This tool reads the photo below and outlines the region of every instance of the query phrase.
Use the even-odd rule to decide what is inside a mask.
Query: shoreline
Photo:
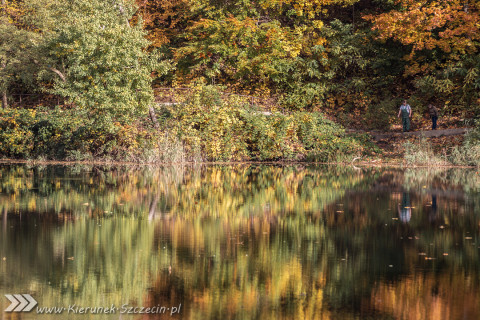
[[[363,167],[384,167],[389,168],[393,167],[400,168],[417,168],[421,169],[432,168],[444,168],[449,169],[453,168],[464,169],[468,169],[479,168],[476,166],[454,165],[405,165],[402,159],[397,159],[365,161],[359,161],[345,162],[318,162],[296,161],[243,161],[211,162],[213,161],[197,162],[155,163],[151,162],[105,161],[100,160],[88,161],[72,161],[50,160],[36,160],[14,159],[0,159],[0,165],[11,164],[46,165],[51,166],[55,165],[62,166],[89,165],[112,166],[164,167],[171,166],[201,166],[228,165],[232,166],[239,165],[279,165],[283,166],[304,165],[347,166],[356,168]]]

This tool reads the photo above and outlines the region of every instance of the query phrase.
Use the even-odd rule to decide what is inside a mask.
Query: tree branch
[[[121,3],[118,4],[118,5],[120,13],[125,17],[126,24],[129,28],[130,26],[130,24],[127,17],[125,13],[125,11]]]
[[[55,73],[61,78],[63,82],[66,82],[66,78],[64,74],[62,72],[55,68],[48,66],[48,67],[51,71]],[[35,59],[33,59],[33,62],[38,65],[41,63]]]
[[[55,73],[61,78],[63,82],[66,82],[66,78],[62,72],[55,68],[51,67],[49,69]]]

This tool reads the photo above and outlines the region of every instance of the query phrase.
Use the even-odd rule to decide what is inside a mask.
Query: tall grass
[[[452,148],[450,152],[439,155],[440,154],[434,152],[432,145],[423,137],[413,142],[408,142],[404,144],[405,151],[404,160],[407,165],[420,166],[441,166],[448,165],[471,166],[480,166],[480,131],[479,127],[480,123],[476,121],[477,126],[466,134],[463,144]]]
[[[435,153],[431,144],[427,141],[425,137],[422,137],[413,142],[406,142],[404,145],[405,150],[404,159],[407,165],[420,166],[442,166],[449,165],[449,162],[447,160],[446,155],[439,155]]]

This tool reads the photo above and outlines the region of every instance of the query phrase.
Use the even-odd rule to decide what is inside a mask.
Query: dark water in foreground
[[[316,319],[480,319],[480,174],[474,170],[426,170],[360,169],[310,166],[228,166],[148,168],[62,167],[58,166],[38,167],[0,165],[0,319]],[[11,305],[4,294],[30,294],[39,304],[30,312],[2,312]],[[123,312],[139,311],[152,313],[130,315]],[[39,314],[48,310],[62,314]]]

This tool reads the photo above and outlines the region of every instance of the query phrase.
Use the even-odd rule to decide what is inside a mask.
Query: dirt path
[[[420,131],[404,132],[406,133],[400,132],[370,132],[375,141],[391,138],[398,137],[404,137],[415,136],[420,137],[422,136],[427,138],[436,137],[448,136],[461,135],[465,134],[468,130],[465,128],[455,128],[453,129],[431,130]]]
[[[358,133],[369,133],[373,137],[374,141],[378,141],[386,139],[399,138],[404,138],[414,136],[430,138],[433,137],[451,136],[458,135],[462,135],[466,133],[468,129],[466,128],[456,128],[452,129],[432,130],[425,130],[406,132],[391,132],[369,131],[351,130],[347,130],[347,132]]]
[[[405,149],[405,143],[408,141],[412,142],[414,137],[425,137],[430,145],[437,151],[441,152],[443,149],[460,144],[463,139],[463,136],[470,128],[452,128],[454,129],[424,130],[413,131],[404,133],[400,131],[392,131],[388,132],[376,131],[348,130],[347,128],[347,133],[368,133],[372,138],[372,140],[382,151],[383,156],[388,158],[397,159],[403,158],[403,156]]]

